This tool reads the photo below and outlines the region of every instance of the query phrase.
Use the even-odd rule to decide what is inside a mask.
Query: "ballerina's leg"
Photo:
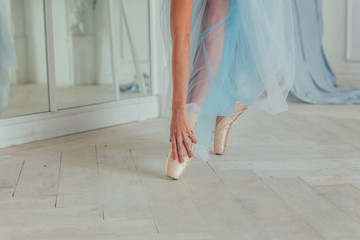
[[[228,11],[231,0],[207,0],[206,6],[204,11],[202,25],[202,32],[205,36],[200,45],[200,49],[194,64],[194,69],[191,75],[187,99],[187,103],[195,102],[197,105],[202,106],[210,87],[210,81],[214,80],[222,57],[225,34],[225,20],[228,15]]]

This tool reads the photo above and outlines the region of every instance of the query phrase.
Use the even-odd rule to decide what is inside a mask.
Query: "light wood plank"
[[[1,227],[0,229],[1,235],[9,235],[16,239],[30,239],[75,238],[105,235],[112,235],[143,234],[155,234],[154,228],[148,224],[148,219],[144,219],[112,220],[104,220],[100,218],[101,214],[101,209],[98,207],[71,207],[67,208],[56,208],[41,210],[31,210],[33,209],[23,210],[13,209],[9,210],[5,210],[5,214],[12,215],[5,219],[0,219]],[[17,217],[21,214],[22,218]]]
[[[53,154],[40,155],[35,159],[26,159],[14,193],[14,197],[17,198],[33,196],[57,195],[59,175],[60,161],[60,154],[57,153]]]
[[[92,206],[101,206],[100,187],[96,157],[95,146],[93,145],[90,145],[78,148],[63,152],[60,172],[59,187],[56,205],[57,208],[89,205]]]
[[[329,175],[344,174],[355,175],[360,173],[360,165],[357,158],[344,159],[334,159],[318,158],[306,159],[294,157],[287,160],[242,160],[240,156],[238,161],[235,159],[228,160],[221,162],[220,160],[214,161],[210,161],[216,170],[246,169],[251,169],[255,171],[258,176],[298,176],[315,174],[316,175]],[[264,155],[263,159],[265,159]]]
[[[342,125],[347,127],[351,129],[355,132],[359,134],[360,136],[360,119],[348,118],[343,118],[345,119],[340,119],[339,121]]]
[[[360,177],[359,120],[358,107],[350,106],[305,105],[291,102],[289,111],[275,116],[253,109],[247,110],[232,126],[225,156],[211,155],[209,165],[195,158],[182,179],[175,181],[165,177],[165,162],[169,148],[169,119],[156,119],[92,131],[8,148],[0,150],[0,239],[202,239],[350,239],[356,239],[359,235],[359,201]],[[43,167],[47,156],[59,156],[63,152],[63,160],[48,161],[51,167]],[[59,188],[54,187],[56,176],[56,161],[61,165]]]
[[[15,158],[12,158],[8,159],[0,160],[0,187],[15,187],[16,184],[19,177],[19,175],[23,167],[24,161],[23,159]]]
[[[333,239],[356,239],[360,234],[360,221],[350,216],[337,206],[323,197],[323,196],[314,189],[299,178],[272,178],[262,178],[266,183],[298,214],[314,228],[326,239],[332,240]]]
[[[318,232],[305,221],[301,216],[296,213],[275,193],[262,181],[255,174],[250,171],[242,170],[228,170],[226,171],[216,171],[217,174],[231,190],[247,211],[256,219],[255,223],[260,230],[266,234],[268,239],[293,239],[291,240],[300,239],[322,239]]]
[[[339,171],[337,174],[331,175],[320,175],[322,174],[306,175],[300,176],[301,178],[309,184],[313,186],[320,185],[328,185],[349,184],[353,184],[355,185],[360,184],[360,174],[339,174]]]
[[[131,149],[138,172],[140,175],[144,190],[149,200],[159,233],[193,232],[203,232],[205,228],[202,217],[193,201],[189,196],[181,181],[175,181],[165,176],[165,163],[167,152],[160,149],[153,148],[150,146],[146,147],[146,145],[141,144]],[[170,150],[166,148],[168,152]]]
[[[14,191],[14,187],[1,187],[0,185],[0,199],[1,203],[3,201],[7,201],[12,199],[12,196]]]
[[[1,199],[0,202],[0,211],[3,209],[39,209],[54,208],[55,206],[56,197],[55,195],[51,196],[31,197],[27,197],[15,198],[10,196],[9,195],[7,199]],[[5,214],[0,216],[6,218]],[[1,188],[0,190],[0,195],[1,193]]]
[[[311,121],[318,123],[321,128],[325,129],[330,132],[334,134],[348,143],[354,146],[355,147],[360,148],[360,134],[345,125],[342,125],[340,121],[331,118],[320,116],[316,116],[311,118]]]
[[[304,116],[291,112],[287,112],[279,114],[278,120],[285,123],[298,131],[297,136],[287,140],[292,142],[296,141],[299,137],[303,140],[301,144],[305,144],[313,149],[319,145],[327,145],[325,146],[334,145],[338,146],[341,145],[346,145],[347,142],[335,135],[330,131],[321,127],[321,123],[312,121],[318,115]]]
[[[256,223],[256,218],[250,213],[246,209],[242,202],[237,199],[226,186],[223,182],[203,160],[193,159],[192,164],[182,181],[188,193],[196,204],[197,208],[205,221],[208,231],[214,234],[215,239],[220,239],[225,236],[225,239],[235,239],[234,236],[240,236],[244,239],[266,239],[266,235]]]
[[[336,205],[350,216],[352,216],[360,220],[360,190],[356,188],[350,184],[337,184],[335,185],[318,185],[314,187],[317,191],[321,193],[325,198]]]
[[[152,219],[150,208],[142,188],[142,184],[138,175],[131,155],[129,149],[125,148],[114,147],[109,145],[102,146],[97,146],[97,153],[98,159],[103,201],[104,215],[104,219],[114,219],[118,218],[122,219],[139,218],[143,218]],[[153,221],[149,224],[153,225],[155,231],[155,226]]]

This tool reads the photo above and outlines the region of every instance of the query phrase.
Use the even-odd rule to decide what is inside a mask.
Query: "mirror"
[[[150,82],[149,39],[149,25],[148,0],[53,0],[54,38],[56,79],[58,103],[58,108],[61,109],[111,101],[148,95]]]
[[[0,110],[0,118],[4,118],[49,111],[49,104],[48,81],[56,81],[56,105],[59,110],[75,107],[139,97],[150,95],[150,42],[149,19],[149,0],[51,0],[52,12],[45,12],[52,15],[53,23],[52,27],[54,36],[54,52],[48,52],[54,58],[54,62],[47,62],[47,55],[44,6],[44,0],[0,0],[2,16],[1,20],[9,29],[8,34],[12,41],[16,53],[17,67],[16,71],[6,67],[4,71],[9,88],[7,102]],[[55,79],[48,79],[48,65],[54,64],[55,72]]]
[[[30,1],[22,0],[0,0],[0,23],[3,27],[3,37],[0,41],[0,49],[6,49],[10,53],[4,58],[9,59],[13,53],[16,57],[17,68],[15,69],[5,66],[1,70],[1,87],[2,92],[0,113],[0,117],[4,118],[49,111],[48,96],[48,84],[47,73],[46,50],[45,25],[44,18],[44,5],[42,0],[34,0]],[[9,40],[8,44],[4,42],[4,38]],[[12,47],[14,52],[10,54]]]

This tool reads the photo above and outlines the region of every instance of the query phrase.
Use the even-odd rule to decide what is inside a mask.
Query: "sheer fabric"
[[[322,42],[323,32],[322,0],[293,0],[294,5],[296,30],[295,33],[295,48],[297,53],[296,58],[296,73],[295,82],[291,92],[298,98],[304,102],[313,103],[336,104],[360,104],[360,86],[341,86],[337,84],[337,79],[330,66],[325,55]]]
[[[234,113],[236,100],[252,107],[258,107],[271,114],[275,114],[287,110],[286,98],[294,82],[295,66],[294,34],[293,11],[291,1],[285,0],[193,0],[190,40],[190,66],[189,85],[187,99],[187,111],[199,114],[198,123],[195,132],[198,142],[195,146],[195,156],[208,161],[209,147],[212,141],[217,116],[226,116]],[[164,82],[163,95],[163,115],[170,115],[172,88],[171,60],[172,45],[170,31],[170,6],[171,0],[165,0],[162,7],[161,20],[163,34],[168,60],[163,73]]]

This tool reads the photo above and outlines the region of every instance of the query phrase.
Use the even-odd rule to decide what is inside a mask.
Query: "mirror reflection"
[[[1,33],[0,46],[1,52],[0,69],[1,67],[0,84],[1,89],[0,98],[0,117],[2,118],[29,114],[48,111],[49,107],[48,100],[48,90],[46,52],[46,45],[43,1],[39,0],[26,1],[22,0],[0,0],[0,19]]]
[[[58,93],[58,108],[64,108],[85,105],[141,96],[149,94],[149,78],[150,72],[149,57],[148,0],[53,0],[53,7],[56,81]]]
[[[63,109],[131,98],[145,96],[150,93],[150,60],[149,37],[149,11],[148,0],[52,0],[52,26],[54,37],[53,52],[48,48],[50,56],[48,63],[47,54],[44,7],[42,0],[1,0],[1,22],[7,29],[3,32],[7,34],[15,53],[17,66],[15,70],[9,66],[1,65],[3,74],[1,87],[3,91],[8,86],[8,91],[2,95],[2,108],[0,108],[0,118],[10,117],[49,111],[49,104],[48,81],[55,81],[57,93],[55,101],[58,109]],[[55,79],[48,79],[47,67],[52,64],[55,66]],[[4,43],[0,41],[2,49]]]

